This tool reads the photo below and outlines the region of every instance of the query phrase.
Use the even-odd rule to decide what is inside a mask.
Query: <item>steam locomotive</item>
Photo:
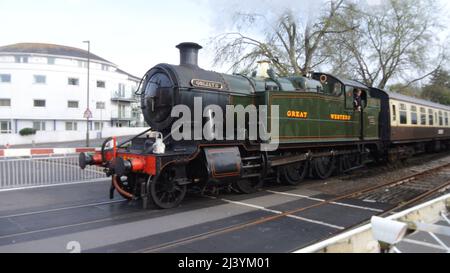
[[[142,199],[144,208],[152,201],[158,208],[172,208],[180,204],[188,189],[211,190],[223,188],[231,189],[244,193],[251,193],[260,189],[267,178],[290,185],[298,185],[307,175],[325,179],[338,172],[346,172],[356,169],[373,160],[399,160],[420,152],[443,150],[450,147],[450,127],[449,123],[450,107],[366,86],[356,81],[344,79],[325,73],[315,73],[305,76],[277,77],[265,62],[261,62],[257,71],[250,76],[237,74],[229,75],[205,70],[198,67],[198,52],[202,47],[195,43],[181,43],[177,47],[180,51],[180,65],[159,64],[149,70],[142,79],[138,92],[144,117],[150,128],[138,135],[121,143],[117,143],[115,138],[108,138],[97,153],[79,153],[79,164],[82,169],[89,165],[103,166],[106,174],[112,177],[110,196],[116,191],[126,199]],[[181,128],[174,126],[179,117],[173,115],[174,108],[181,105],[194,113],[179,125],[200,128],[207,126],[226,128],[232,137],[222,138],[213,138],[197,137],[195,131],[188,134],[193,137],[180,140],[173,136]],[[230,116],[221,124],[213,124],[210,104],[225,112],[230,106],[251,109],[260,113],[256,115],[250,111],[244,114],[244,122],[228,122]],[[267,126],[263,132],[269,132],[273,124],[277,124],[278,133],[267,138],[257,131],[256,138],[249,138],[254,124]],[[356,90],[361,90],[362,109],[355,111],[353,103]],[[264,106],[269,107],[262,115],[259,110]],[[275,144],[277,149],[268,149],[264,147]],[[202,103],[200,107],[195,103],[199,98]],[[249,120],[252,115],[257,116],[256,120]],[[278,113],[272,114],[276,106]],[[199,114],[200,120],[193,118]],[[236,138],[237,134],[245,137]]]

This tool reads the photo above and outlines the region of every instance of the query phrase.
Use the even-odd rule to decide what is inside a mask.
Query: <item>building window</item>
[[[34,83],[37,84],[46,84],[46,76],[44,75],[34,75]]]
[[[82,61],[78,61],[78,66],[81,67],[85,67],[86,69],[87,65],[87,62]]]
[[[426,113],[426,109],[422,107],[420,109],[420,119],[421,125],[426,125],[427,120]]]
[[[439,111],[439,126],[443,126],[444,125],[443,116],[443,112],[441,111]]]
[[[97,81],[97,87],[100,88],[105,88],[106,84],[105,81]]]
[[[405,124],[409,123],[407,121],[407,109],[405,104],[400,104],[400,112],[399,110],[400,118],[400,122],[401,124]]]
[[[11,81],[11,75],[9,74],[0,74],[0,83],[10,83]]]
[[[26,56],[15,56],[15,62],[18,63],[28,63],[28,57]]]
[[[46,107],[46,100],[34,100],[34,107]]]
[[[68,101],[68,108],[79,108],[79,102],[77,101]]]
[[[47,59],[47,63],[50,65],[54,65],[55,63],[55,58],[53,57],[48,57]]]
[[[79,85],[79,79],[77,78],[68,78],[68,85],[77,86]]]
[[[103,129],[104,128],[103,124],[104,126],[103,122],[96,122],[95,121],[94,126],[95,131],[99,131]]]
[[[119,83],[118,88],[118,93],[119,97],[125,97],[125,85],[121,83]]]
[[[11,105],[11,99],[0,99],[0,107],[10,107]]]
[[[102,64],[101,70],[102,69],[104,71],[108,71],[109,70],[109,66],[107,65]]]
[[[433,112],[433,110],[431,109],[428,110],[429,118],[429,125],[432,126],[434,125]]]
[[[0,134],[11,134],[12,130],[11,132],[11,123],[10,121],[0,120]]]
[[[415,106],[411,106],[410,111],[411,109],[411,123],[412,125],[416,125],[418,124],[417,115],[417,107]]]
[[[76,131],[77,129],[77,122],[65,122],[65,127],[66,131]]]
[[[44,121],[36,121],[34,122],[33,123],[33,129],[37,130],[38,131],[45,131],[46,129],[46,122]]]
[[[105,109],[105,102],[96,102],[96,109]]]

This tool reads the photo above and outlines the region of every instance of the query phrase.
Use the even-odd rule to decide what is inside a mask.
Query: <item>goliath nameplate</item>
[[[195,87],[202,88],[211,89],[222,90],[223,88],[223,84],[219,82],[208,81],[206,80],[196,79],[192,79],[191,81],[191,85]]]

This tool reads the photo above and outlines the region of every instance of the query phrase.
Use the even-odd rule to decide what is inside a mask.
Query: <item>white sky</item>
[[[0,45],[4,45],[22,42],[38,42],[59,44],[81,48],[87,48],[81,41],[86,40],[91,40],[91,52],[113,62],[126,71],[141,77],[150,68],[158,63],[164,62],[177,64],[179,60],[178,50],[174,46],[185,41],[197,42],[205,47],[210,38],[222,32],[230,31],[230,15],[236,11],[256,11],[262,13],[276,13],[280,7],[294,5],[301,11],[311,11],[318,7],[318,1],[308,0],[281,0],[277,1],[259,0],[144,0],[0,0]],[[206,48],[201,51],[199,62],[201,67],[208,69],[214,69],[211,64],[213,53]],[[366,0],[372,4],[383,0]],[[441,0],[449,11],[447,1]]]

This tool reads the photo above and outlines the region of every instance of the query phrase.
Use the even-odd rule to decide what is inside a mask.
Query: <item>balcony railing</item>
[[[132,95],[130,92],[120,91],[113,91],[111,94],[111,100],[114,101],[131,102],[135,102],[136,100]]]
[[[112,111],[111,114],[111,119],[120,120],[129,120],[133,119],[132,116],[131,111],[124,111],[126,112],[120,111]]]

